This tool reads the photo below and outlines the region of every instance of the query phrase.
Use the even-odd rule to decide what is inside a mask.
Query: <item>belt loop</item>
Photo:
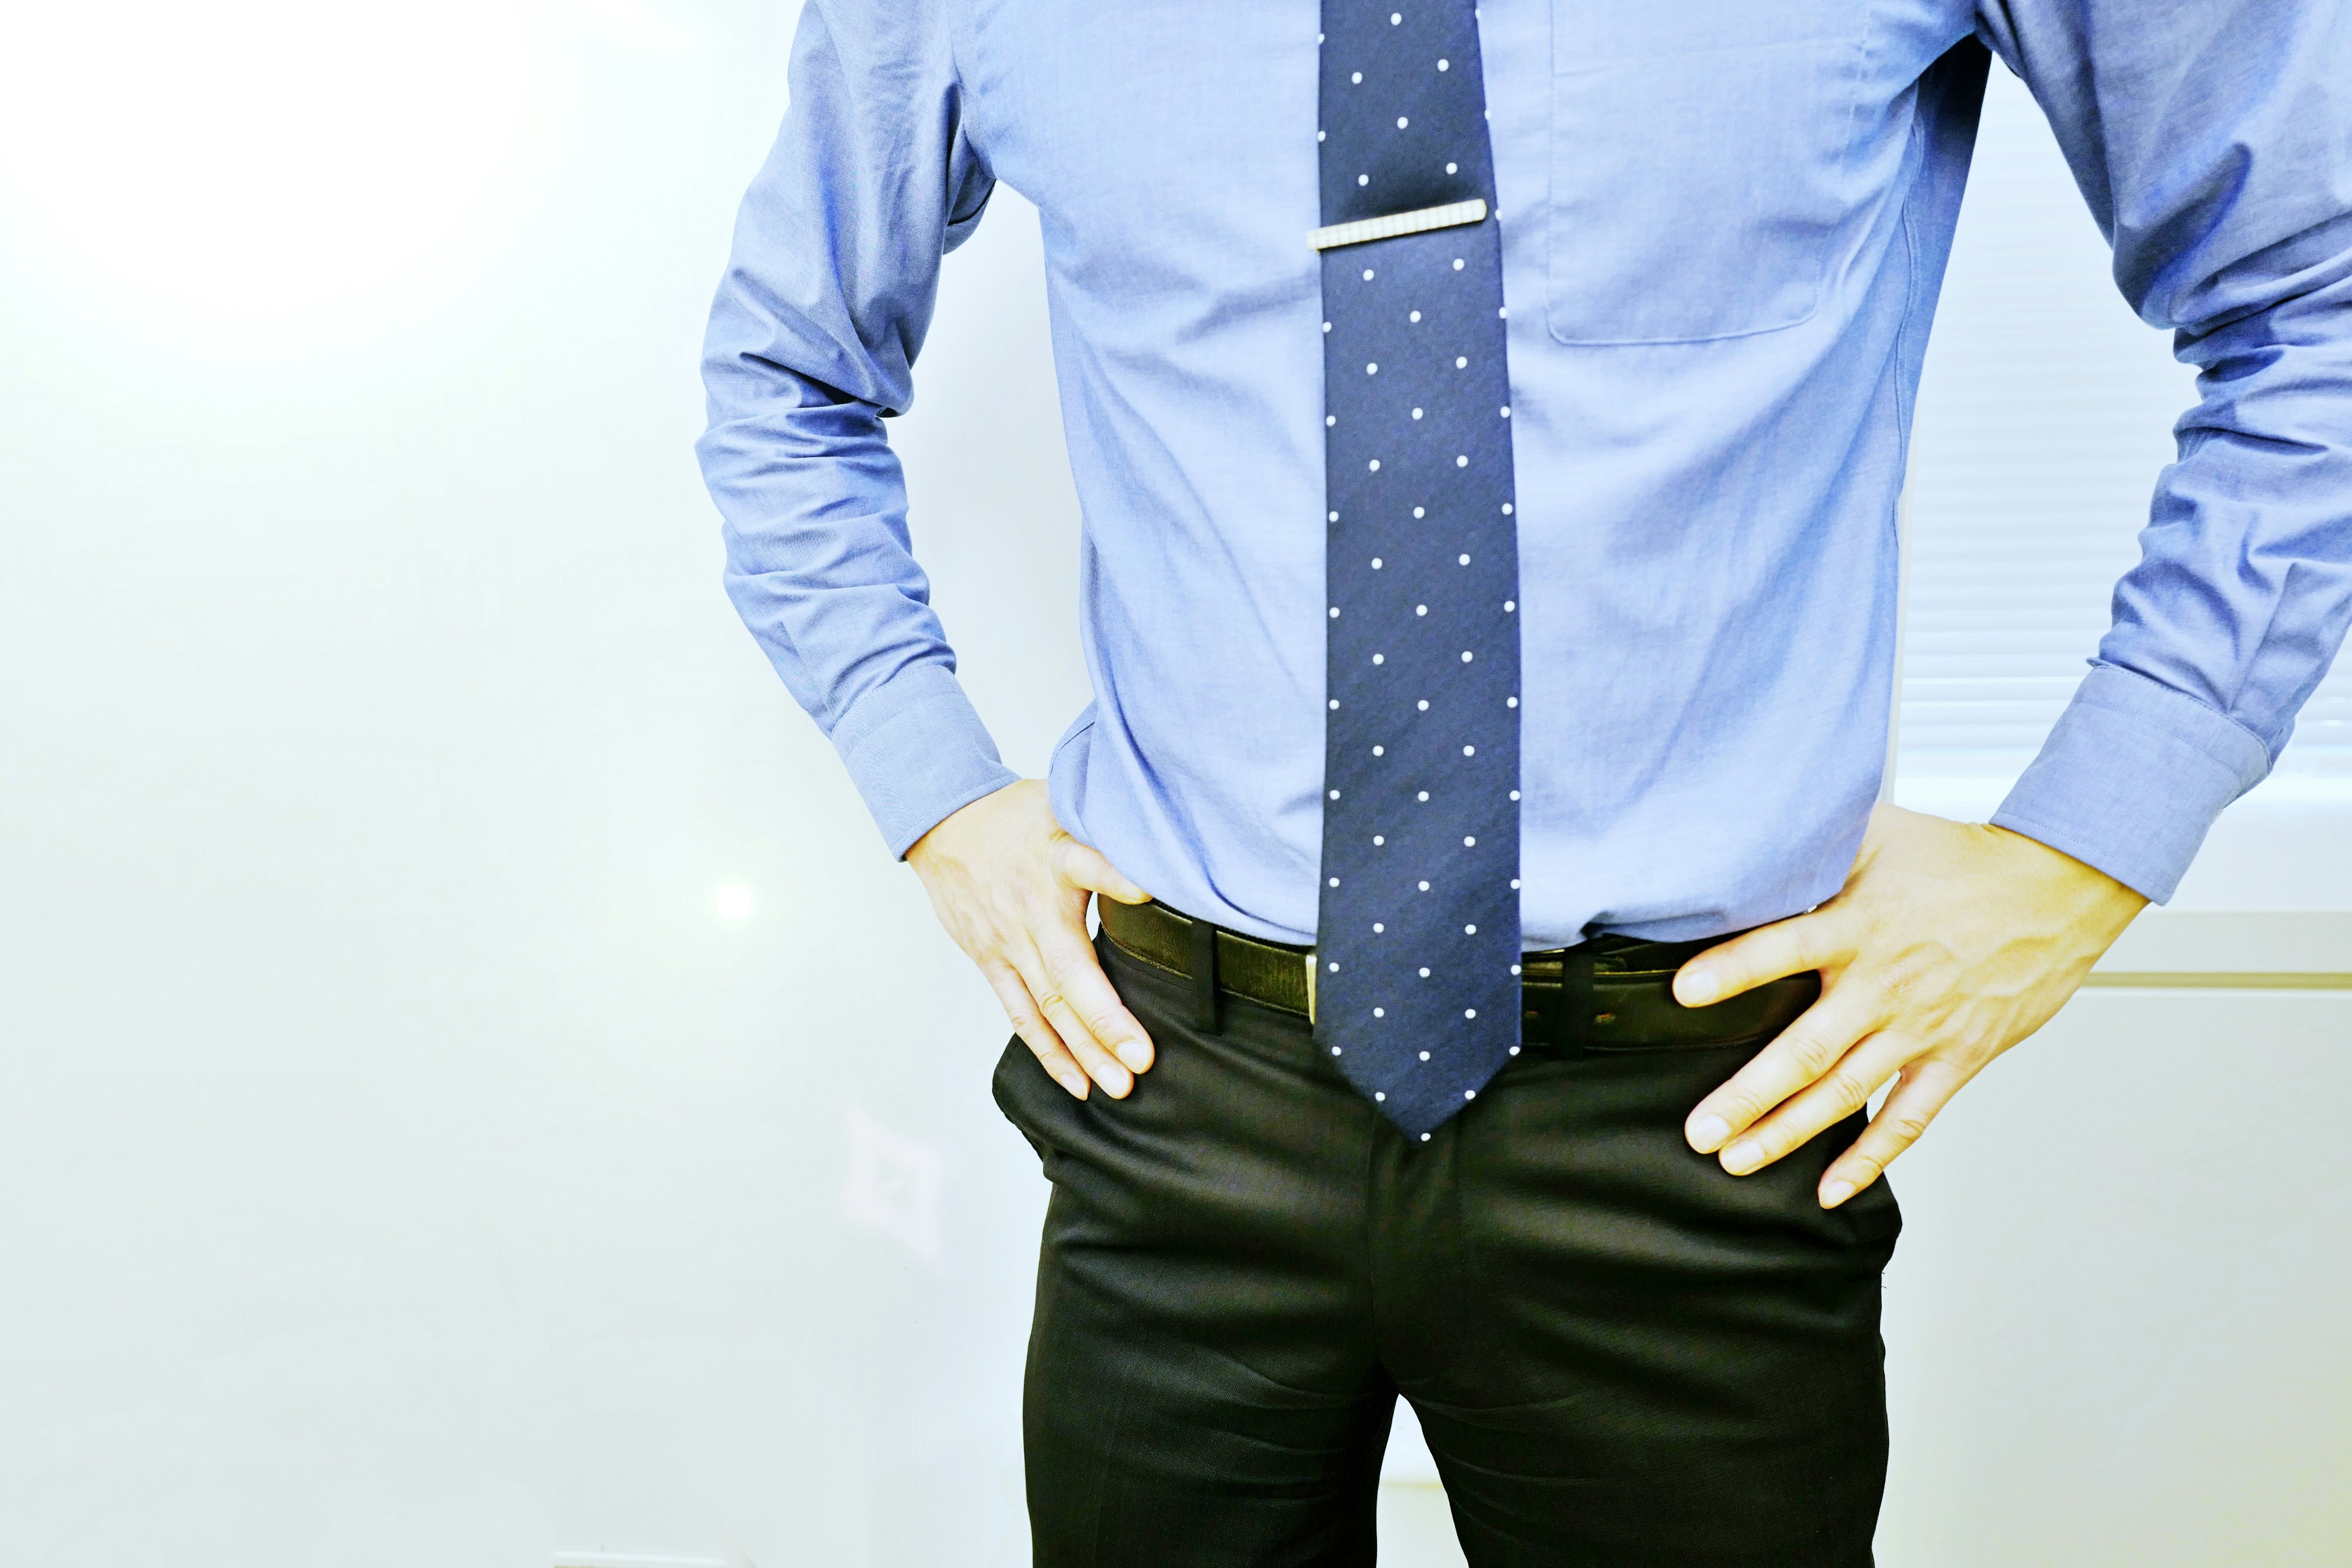
[[[1558,1014],[1555,1023],[1555,1044],[1563,1054],[1580,1052],[1591,1044],[1596,1005],[1595,958],[1590,940],[1562,953],[1561,984]]]
[[[1193,918],[1191,926],[1190,973],[1192,982],[1193,1026],[1199,1032],[1214,1035],[1221,1032],[1218,1004],[1219,984],[1216,938],[1219,928],[1202,919]]]

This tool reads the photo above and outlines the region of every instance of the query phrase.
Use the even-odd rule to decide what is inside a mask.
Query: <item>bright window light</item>
[[[100,289],[161,306],[187,322],[249,331],[378,315],[483,248],[503,226],[551,124],[545,0],[413,0],[399,5],[318,5],[315,0],[222,0],[210,5],[122,0],[106,6],[59,3],[13,8],[0,62],[0,194]]]

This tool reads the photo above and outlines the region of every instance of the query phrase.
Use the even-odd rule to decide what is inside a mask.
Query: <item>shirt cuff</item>
[[[2169,900],[2221,810],[2268,773],[2269,750],[2253,732],[2193,699],[2120,666],[2095,665],[2042,747],[1992,818],[1993,824],[2038,840],[2105,873],[2159,904]]]
[[[993,741],[950,668],[933,661],[907,667],[883,685],[866,693],[833,728],[830,738],[895,858],[901,858],[917,839],[960,807],[1019,780],[1019,775],[1003,763]]]

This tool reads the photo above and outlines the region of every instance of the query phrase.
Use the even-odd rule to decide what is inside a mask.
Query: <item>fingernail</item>
[[[1677,978],[1674,988],[1680,1001],[1686,1006],[1706,1005],[1716,1000],[1721,984],[1713,972],[1702,969],[1685,969]]]
[[[1688,1140],[1695,1150],[1702,1153],[1714,1152],[1728,1134],[1727,1123],[1720,1117],[1710,1114],[1696,1120],[1688,1131]]]
[[[1826,1183],[1822,1189],[1820,1196],[1822,1205],[1824,1208],[1834,1208],[1853,1195],[1856,1189],[1852,1182],[1842,1179],[1836,1179]]]
[[[1765,1153],[1760,1144],[1751,1140],[1743,1140],[1726,1152],[1722,1158],[1724,1167],[1733,1174],[1744,1174],[1762,1163]]]
[[[1131,1071],[1139,1074],[1148,1069],[1150,1064],[1150,1056],[1149,1048],[1138,1043],[1130,1043],[1117,1048],[1115,1055]]]
[[[1088,1081],[1081,1075],[1076,1075],[1059,1080],[1066,1090],[1075,1098],[1082,1100],[1087,1098],[1088,1089]]]

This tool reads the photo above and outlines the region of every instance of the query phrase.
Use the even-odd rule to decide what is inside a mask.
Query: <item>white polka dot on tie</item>
[[[1424,508],[1417,506],[1412,509],[1412,516],[1417,520],[1423,518],[1425,514]]]
[[[1515,789],[1509,792],[1509,799],[1515,802],[1521,798],[1520,792]]]
[[[1384,932],[1384,925],[1380,922],[1376,922],[1371,926],[1372,931],[1376,934],[1381,934]]]
[[[1430,884],[1427,880],[1423,880],[1418,883],[1419,890],[1425,892],[1430,890]]]
[[[1432,971],[1425,966],[1419,970],[1420,978],[1429,978]],[[1423,1052],[1422,1059],[1428,1059],[1427,1053]]]
[[[1471,563],[1471,556],[1466,553],[1462,553],[1457,557],[1458,564],[1465,566]]]
[[[1383,563],[1381,558],[1374,557],[1370,563],[1372,570],[1379,570],[1382,568]]]
[[[1384,755],[1384,747],[1378,745],[1374,745],[1371,750],[1374,756],[1379,757]]]
[[[1381,468],[1381,463],[1379,459],[1371,459],[1369,464],[1369,471],[1375,472],[1379,471]]]
[[[1338,510],[1330,510],[1327,515],[1327,521],[1333,522],[1339,521],[1339,514]]]
[[[1498,319],[1507,319],[1507,307],[1498,308]]]
[[[1514,600],[1506,600],[1503,608],[1506,613],[1514,613],[1517,606]]]
[[[1385,842],[1384,836],[1375,835],[1372,839],[1374,847],[1383,847]],[[1381,928],[1376,925],[1374,929],[1377,931]]]
[[[1364,186],[1369,184],[1369,174],[1360,174],[1359,180],[1360,186]]]
[[[1521,882],[1519,879],[1515,878],[1510,879],[1510,887],[1513,890],[1517,890],[1521,887]]]
[[[1391,13],[1390,18],[1391,26],[1395,26],[1401,23],[1402,17],[1400,13]],[[1401,120],[1400,124],[1403,123]]]
[[[1502,505],[1501,510],[1504,516],[1513,515],[1514,509],[1511,503],[1507,502]]]
[[[1421,320],[1421,312],[1415,310],[1409,312],[1409,321],[1416,323]]]
[[[1397,121],[1397,128],[1401,130],[1406,129],[1410,123],[1407,117],[1400,116]]]
[[[1386,1098],[1384,1091],[1375,1091],[1374,1097],[1376,1101],[1384,1102]],[[1382,1011],[1376,1008],[1373,1013],[1376,1017],[1383,1016]]]
[[[1417,421],[1423,417],[1423,410],[1416,406],[1411,412],[1411,417]]]
[[[1465,1010],[1465,1019],[1475,1019],[1476,1016],[1475,1008],[1469,1008]]]
[[[1328,879],[1328,885],[1335,889],[1340,885],[1339,879],[1333,877]]]
[[[1468,663],[1473,661],[1473,653],[1469,650],[1465,650],[1462,656],[1462,662]]]
[[[1507,419],[1510,417],[1510,409],[1508,405],[1502,405],[1500,409],[1500,416]]]
[[[1418,792],[1417,800],[1422,803],[1426,803],[1429,799],[1429,794],[1426,790]]]
[[[1468,363],[1466,357],[1458,356],[1454,363],[1457,369],[1465,368]]]
[[[1465,847],[1475,847],[1476,842],[1475,836],[1465,836],[1463,841]]]
[[[1328,966],[1328,972],[1335,973],[1339,971],[1339,965],[1338,962],[1334,961],[1329,963]]]
[[[1464,1097],[1465,1100],[1475,1100],[1476,1091],[1474,1089],[1467,1089],[1464,1091]],[[1468,1015],[1475,1016],[1475,1013]]]
[[[1338,618],[1340,614],[1339,608],[1336,606],[1331,606],[1328,613],[1330,618]]]
[[[1463,749],[1463,754],[1466,757],[1475,755],[1475,746],[1465,745]]]
[[[1477,928],[1475,924],[1466,924],[1465,928],[1465,934],[1472,935],[1475,935]]]
[[[1328,428],[1336,426],[1336,416],[1332,416],[1327,415],[1326,423]]]
[[[1431,1059],[1431,1053],[1426,1050],[1423,1050],[1419,1053],[1419,1059],[1423,1061],[1427,1061]]]
[[[1457,456],[1456,463],[1458,468],[1466,468],[1468,461],[1466,455]]]
[[[1457,173],[1457,164],[1450,162],[1445,166],[1445,171],[1449,175]],[[1321,140],[1321,133],[1318,132],[1318,141]]]
[[[1377,653],[1372,656],[1371,662],[1377,666],[1384,663],[1384,655]]]
[[[1334,789],[1328,792],[1328,798],[1334,800],[1340,798],[1340,791]]]
[[[1360,84],[1362,80],[1362,73],[1359,71],[1351,74],[1351,84]]]
[[[1444,58],[1440,58],[1437,62],[1437,68],[1441,72],[1450,68],[1450,62]]]
[[[1374,1018],[1380,1018],[1384,1017],[1384,1009],[1380,1007],[1375,1007],[1372,1011]],[[1384,1094],[1378,1097],[1384,1100]]]
[[[1377,374],[1379,367],[1377,363],[1368,363],[1365,373],[1369,375]],[[1371,274],[1368,271],[1366,275],[1369,279]]]
[[[1515,963],[1510,966],[1510,973],[1516,976],[1521,974],[1522,971],[1521,965]]]
[[[1465,264],[1464,259],[1456,258],[1453,264],[1453,269],[1458,271],[1464,269]]]
[[[1338,699],[1330,699],[1328,702],[1328,709],[1334,710],[1338,710],[1340,704]]]
[[[1419,616],[1425,616],[1428,612],[1428,608],[1426,605],[1416,605],[1416,615]]]
[[[1509,1048],[1509,1055],[1514,1057],[1521,1053],[1521,1047],[1515,1045]]]
[[[1326,321],[1322,323],[1322,331],[1328,334],[1332,329],[1332,323]]]
[[[1419,1135],[1419,1141],[1426,1142],[1432,1140],[1432,1134],[1428,1132],[1424,1132]]]
[[[1427,700],[1419,700],[1417,703],[1417,710],[1424,711],[1428,710],[1429,706]]]

